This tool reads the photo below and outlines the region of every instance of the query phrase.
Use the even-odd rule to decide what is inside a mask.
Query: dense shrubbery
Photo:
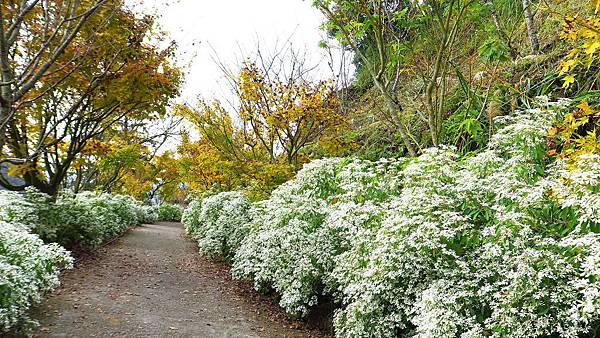
[[[22,226],[18,226],[0,221],[0,333],[4,332],[10,328],[26,321],[25,313],[32,303],[39,302],[44,294],[51,290],[59,284],[58,277],[61,268],[68,268],[72,266],[72,259],[68,252],[56,244],[46,244],[36,235],[30,233]]]
[[[177,205],[171,204],[161,204],[158,208],[158,219],[162,221],[181,221],[181,219],[183,211],[181,207]]]
[[[2,192],[0,196],[0,219],[12,224],[19,223],[24,224],[33,232],[37,234],[46,242],[57,242],[66,246],[80,245],[85,246],[93,246],[101,243],[108,238],[118,235],[133,225],[155,220],[154,211],[149,207],[145,207],[131,197],[120,195],[98,194],[87,192],[79,194],[65,194],[58,196],[54,202],[50,196],[29,189],[24,195],[11,192]]]
[[[545,155],[546,134],[553,122],[564,114],[567,100],[551,105],[541,100],[540,107],[495,120],[499,128],[486,149],[471,157],[459,157],[452,148],[431,148],[415,159],[383,160],[372,162],[355,159],[327,159],[311,162],[294,179],[275,190],[270,199],[250,206],[239,193],[223,193],[193,204],[184,214],[184,224],[206,254],[233,257],[233,271],[236,276],[251,279],[258,289],[272,288],[281,295],[280,304],[291,314],[304,315],[326,294],[340,305],[334,320],[336,335],[347,337],[390,337],[401,335],[424,337],[523,337],[596,335],[600,316],[600,158],[599,154],[582,155],[567,165],[566,160],[549,160]]]
[[[140,218],[140,223],[145,224],[152,224],[158,221],[159,219],[159,211],[158,207],[154,206],[143,206],[141,210],[143,211]]]
[[[251,213],[252,207],[249,201],[240,192],[224,192],[219,194],[206,198],[201,201],[197,200],[191,203],[184,214],[182,220],[189,235],[198,241],[201,252],[205,255],[210,256],[220,256],[229,259],[231,259],[239,247],[242,240],[247,234],[248,230],[247,225],[251,218]]]

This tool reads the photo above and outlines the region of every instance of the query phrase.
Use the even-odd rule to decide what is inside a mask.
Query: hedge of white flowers
[[[276,189],[268,200],[251,204],[239,193],[223,193],[191,204],[182,219],[190,235],[198,240],[203,254],[231,257],[235,276],[252,280],[258,290],[274,289],[281,296],[280,305],[293,315],[303,316],[326,295],[339,305],[334,318],[335,334],[340,337],[550,337],[599,336],[600,317],[600,155],[584,155],[573,169],[562,161],[551,161],[545,157],[545,135],[555,118],[566,111],[569,101],[550,103],[540,98],[538,106],[495,121],[499,128],[484,151],[469,157],[458,156],[452,148],[442,147],[429,149],[416,159],[396,159],[373,162],[356,159],[324,159],[307,164],[297,177]]]
[[[36,235],[30,233],[22,227],[0,221],[0,333],[4,332],[13,327],[27,322],[26,311],[32,304],[40,301],[42,296],[56,287],[59,283],[58,277],[60,269],[72,267],[72,258],[66,250],[57,244],[46,244]]]
[[[231,259],[238,249],[243,239],[248,233],[246,225],[251,220],[251,214],[253,209],[251,203],[239,192],[224,192],[201,200],[196,200],[191,203],[183,214],[182,220],[188,234],[193,238],[197,240],[201,251],[204,255],[213,257],[218,256]]]
[[[24,194],[9,192],[0,192],[0,219],[12,224],[24,224],[33,232],[37,234],[46,242],[57,242],[64,245],[93,246],[100,244],[108,238],[117,236],[133,225],[144,223],[154,223],[157,218],[157,211],[152,207],[145,206],[131,197],[122,195],[99,194],[91,192],[85,192],[78,194],[66,193],[58,196],[54,202],[49,196],[34,190],[27,190]]]
[[[181,206],[173,204],[164,203],[158,206],[158,219],[162,221],[177,221],[177,222],[181,221],[183,210]]]
[[[155,223],[160,220],[159,219],[159,209],[157,206],[153,205],[145,205],[141,207],[140,223],[143,224],[151,224]]]
[[[131,197],[89,193],[60,195],[54,202],[48,196],[29,189],[25,194],[4,191],[0,193],[0,334],[16,327],[26,327],[31,323],[25,314],[30,306],[40,301],[45,294],[55,288],[59,283],[60,270],[72,267],[73,260],[70,254],[60,244],[71,246],[94,246],[100,244],[107,239],[119,235],[132,225],[155,222],[158,217],[156,208],[143,206]]]

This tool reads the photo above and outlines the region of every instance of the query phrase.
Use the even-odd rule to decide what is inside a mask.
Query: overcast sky
[[[212,58],[214,54],[213,49],[221,60],[233,66],[239,59],[255,49],[257,40],[267,49],[273,50],[277,42],[281,43],[291,37],[292,42],[296,48],[305,48],[316,64],[324,57],[324,51],[318,46],[324,35],[319,28],[323,16],[311,6],[312,0],[177,0],[173,1],[157,0],[128,0],[128,4],[141,3],[134,6],[136,11],[150,12],[155,11],[159,14],[159,23],[179,45],[179,63],[187,67],[188,74],[181,98],[192,104],[198,95],[208,99],[216,97],[221,99],[227,90],[221,71],[216,66]],[[318,74],[325,78],[330,78],[332,74],[324,59]]]

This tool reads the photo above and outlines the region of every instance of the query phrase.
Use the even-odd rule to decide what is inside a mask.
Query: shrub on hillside
[[[552,162],[545,157],[546,132],[568,105],[567,101],[550,104],[541,99],[539,107],[495,120],[499,128],[485,151],[463,159],[451,148],[431,148],[415,159],[370,161],[330,159],[313,161],[296,178],[277,189],[268,200],[256,204],[248,223],[236,225],[248,232],[232,260],[235,276],[251,279],[258,289],[272,288],[281,294],[281,305],[292,314],[305,315],[323,294],[330,296],[340,305],[334,320],[336,335],[346,337],[394,337],[400,335],[423,337],[476,337],[487,336],[523,337],[595,335],[600,321],[600,179],[600,156],[596,154],[581,155],[576,165],[560,160]],[[201,228],[200,212],[191,212],[187,222]],[[227,218],[225,209],[212,208],[210,219]],[[193,233],[201,242],[204,232]]]
[[[179,205],[169,204],[161,204],[158,208],[158,216],[159,220],[164,221],[181,221],[183,210]]]
[[[57,244],[46,244],[36,235],[30,233],[22,226],[16,226],[0,220],[0,334],[27,321],[26,312],[31,305],[40,301],[43,295],[55,288],[59,283],[58,277],[60,269],[72,267],[73,261],[68,252]]]

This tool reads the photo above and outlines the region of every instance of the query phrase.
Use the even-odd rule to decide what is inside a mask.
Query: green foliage
[[[505,43],[494,38],[489,38],[479,49],[479,54],[482,59],[488,62],[499,61],[506,61],[510,58],[508,57],[509,47]]]
[[[369,135],[357,139],[356,149],[368,149],[372,124],[387,124],[388,135],[377,135],[380,140],[393,141],[400,128],[393,115],[399,116],[400,123],[406,126],[408,136],[417,148],[424,149],[431,145],[450,144],[457,146],[462,153],[482,149],[489,139],[489,127],[494,117],[512,112],[520,104],[527,104],[535,97],[543,95],[555,98],[584,93],[597,87],[598,66],[592,64],[598,55],[597,42],[597,15],[593,17],[588,1],[568,0],[536,7],[533,23],[543,50],[537,55],[531,55],[529,39],[526,28],[522,2],[505,0],[467,1],[427,1],[421,2],[333,1],[315,1],[314,5],[325,14],[324,30],[345,47],[355,52],[354,64],[356,71],[349,95],[345,103],[356,116],[366,109],[375,120],[353,122],[353,133]],[[393,109],[383,104],[384,100],[373,95],[382,86],[399,105],[394,114],[388,113]],[[444,32],[452,31],[455,22],[459,31],[444,42]],[[497,102],[502,105],[498,115],[487,115]],[[557,27],[567,15],[562,37]],[[393,155],[403,155],[407,150],[402,144]],[[561,78],[566,78],[571,86],[565,89]],[[500,89],[504,91],[502,97],[495,98],[495,92]],[[570,69],[575,69],[576,73],[568,74]],[[468,88],[470,94],[465,94],[464,87]],[[439,135],[434,135],[441,124]],[[449,21],[450,27],[443,28]]]
[[[183,209],[179,205],[163,203],[163,204],[159,205],[158,210],[158,219],[162,221],[174,221],[178,222],[181,221]]]

